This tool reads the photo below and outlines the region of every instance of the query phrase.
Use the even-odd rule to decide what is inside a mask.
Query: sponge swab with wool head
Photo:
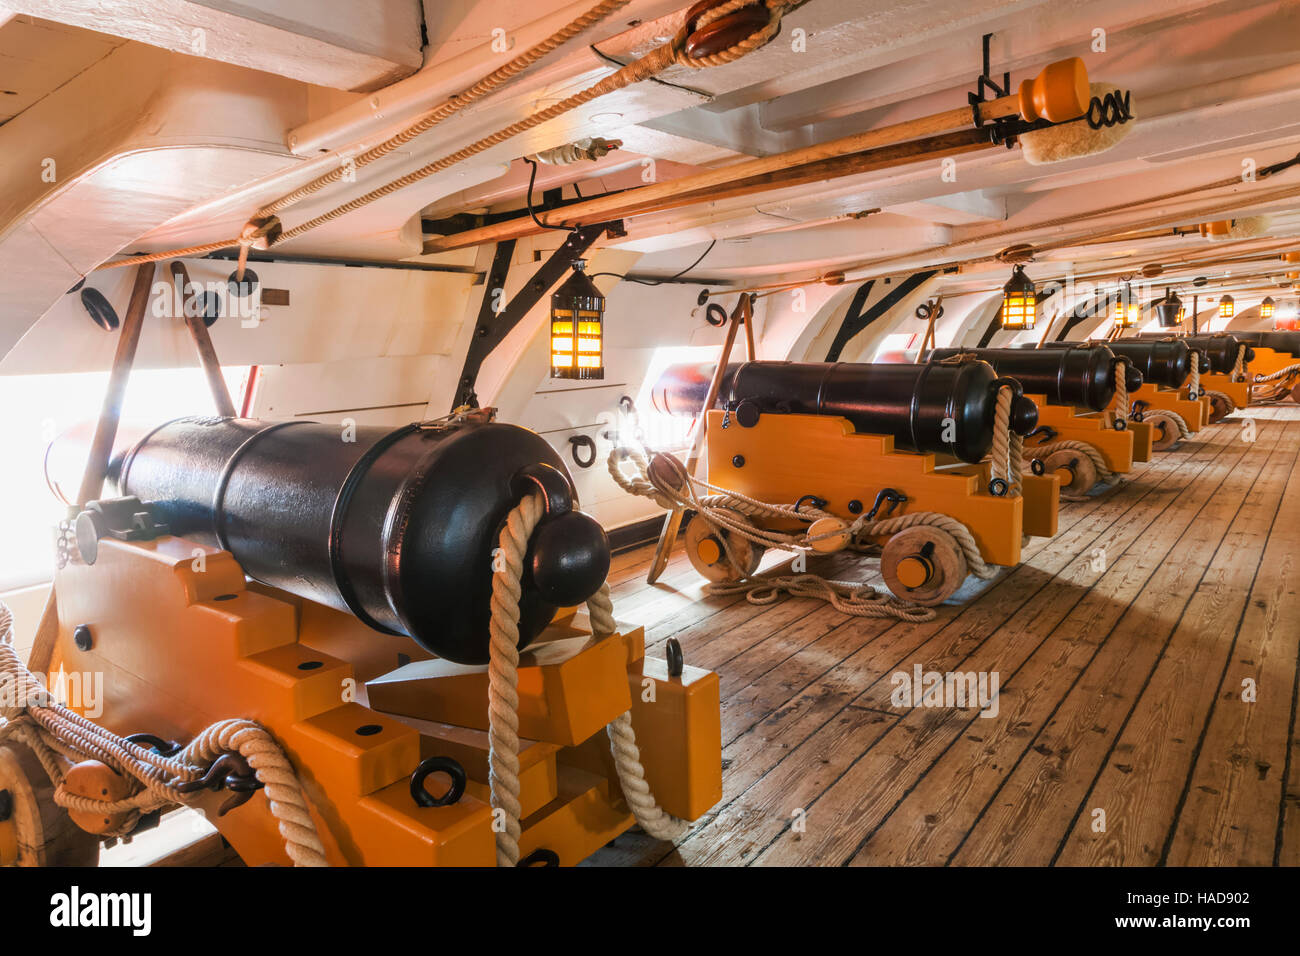
[[[1028,131],[1019,137],[1023,159],[1032,165],[1046,165],[1095,154],[1111,149],[1130,133],[1133,122],[1130,102],[1130,120],[1093,130],[1085,115],[1079,119],[1042,129]],[[1114,85],[1102,83],[1090,83],[1092,97],[1103,99],[1116,91]]]

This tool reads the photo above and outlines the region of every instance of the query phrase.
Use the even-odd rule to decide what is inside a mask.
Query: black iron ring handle
[[[457,803],[463,796],[467,782],[467,774],[461,764],[453,758],[440,756],[425,758],[417,767],[410,777],[410,793],[415,802],[422,807],[439,807]],[[435,797],[424,788],[424,782],[427,777],[436,772],[446,773],[451,779],[451,785],[447,792],[440,797]]]
[[[1023,384],[1017,379],[1009,377],[1000,377],[995,379],[991,384],[995,395],[1001,387],[1007,387],[1011,389],[1013,398],[1020,398],[1024,396]]]
[[[705,319],[708,324],[714,327],[720,327],[726,324],[728,318],[728,314],[725,308],[721,305],[717,303],[710,303],[705,310]]]
[[[1035,458],[1030,461],[1030,468],[1033,475],[1037,476],[1041,476],[1045,474],[1045,464],[1041,459]]]
[[[1009,488],[1008,482],[1001,478],[994,478],[989,483],[988,489],[990,494],[997,497],[1004,497],[1008,494]]]
[[[666,643],[666,659],[669,678],[676,678],[682,675],[684,667],[684,655],[679,641],[671,637]]]
[[[532,867],[536,866],[547,867],[560,867],[560,860],[558,854],[551,850],[543,848],[539,848],[520,860],[516,866],[521,867]]]
[[[545,463],[534,463],[521,468],[514,476],[511,483],[511,492],[518,498],[537,490],[541,490],[546,500],[546,511],[548,516],[564,514],[572,510],[574,495],[567,476],[553,466]]]
[[[151,749],[161,757],[171,757],[182,749],[183,745],[174,741],[168,741],[150,733],[136,733],[123,738],[128,742]]]
[[[806,501],[811,502],[815,508],[822,509],[828,504],[827,500],[811,494],[807,494],[800,497],[793,506],[793,510],[798,513],[802,505]]]
[[[588,435],[575,435],[569,437],[573,461],[581,468],[589,468],[595,463],[597,456],[596,442]],[[585,459],[579,455],[579,449],[589,449],[589,456]]]

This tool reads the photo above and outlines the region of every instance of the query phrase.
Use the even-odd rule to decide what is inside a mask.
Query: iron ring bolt
[[[597,456],[596,444],[590,436],[584,435],[569,436],[573,461],[581,468],[589,468],[595,463]],[[589,453],[588,457],[584,458],[579,453],[579,449],[587,449]]]
[[[435,807],[446,806],[457,803],[463,795],[467,782],[467,774],[459,762],[450,757],[434,756],[425,759],[417,766],[410,779],[410,792],[414,801],[421,807]],[[451,778],[451,786],[441,797],[435,797],[424,788],[425,778],[436,772],[446,773]]]

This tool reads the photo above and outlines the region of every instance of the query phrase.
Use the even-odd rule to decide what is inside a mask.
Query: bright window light
[[[105,372],[0,377],[0,407],[10,411],[0,423],[0,447],[5,448],[4,467],[0,469],[0,525],[4,530],[0,545],[0,592],[50,580],[54,571],[54,529],[67,510],[45,484],[44,455],[49,442],[71,426],[96,421],[109,375]],[[217,413],[203,373],[199,368],[155,370],[135,370],[130,377],[122,413],[123,427],[134,424],[149,428],[175,417]],[[222,370],[237,405],[248,376],[248,367],[230,367]]]
[[[880,361],[890,353],[898,353],[909,349],[918,338],[919,333],[913,332],[892,333],[884,337],[874,353],[873,361]]]
[[[652,391],[661,374],[670,366],[683,363],[716,363],[721,350],[719,345],[704,346],[665,346],[654,350],[636,402],[643,444],[657,451],[678,451],[689,447],[694,418],[664,414],[657,411],[652,400]],[[744,348],[737,348],[732,355],[731,362],[744,362]]]

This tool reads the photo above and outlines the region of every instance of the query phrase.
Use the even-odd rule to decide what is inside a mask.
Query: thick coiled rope
[[[493,575],[490,626],[490,653],[488,669],[489,757],[490,800],[494,815],[498,866],[517,866],[520,857],[521,817],[518,719],[519,607],[524,561],[533,532],[546,513],[545,498],[538,492],[524,497],[510,513],[498,538],[499,560]],[[606,728],[622,792],[639,825],[654,838],[672,841],[682,836],[690,825],[670,816],[659,807],[651,794],[635,740],[630,711],[613,720]],[[593,636],[602,638],[617,632],[608,583],[587,601]]]
[[[177,786],[201,778],[222,754],[240,753],[261,783],[290,857],[296,866],[326,866],[325,853],[296,773],[280,747],[263,727],[249,720],[225,720],[207,727],[176,755],[164,756],[149,748],[132,743],[58,703],[21,661],[13,644],[12,615],[7,605],[0,603],[0,741],[12,738],[31,748],[55,786],[55,802],[69,810],[126,815],[124,824],[113,835],[120,835],[133,829],[142,813],[191,801]],[[71,764],[93,759],[106,764],[132,783],[137,790],[121,800],[107,801],[68,793],[63,783]]]
[[[1189,394],[1191,400],[1196,400],[1200,395],[1200,353],[1194,351],[1192,354],[1191,369],[1188,382]]]
[[[803,0],[733,0],[698,16],[693,28],[697,30],[740,7],[764,6],[768,13],[768,23],[728,49],[706,57],[692,58],[684,52],[692,25],[685,23],[672,39],[586,89],[495,132],[467,146],[287,230],[280,231],[275,214],[344,177],[353,178],[355,169],[390,153],[478,99],[489,94],[554,49],[627,3],[608,0],[464,91],[441,104],[415,124],[332,171],[260,208],[238,237],[207,244],[124,258],[100,264],[96,269],[117,268],[142,263],[204,254],[236,246],[248,247],[250,230],[260,231],[257,249],[284,243],[450,167],[600,97],[657,75],[677,63],[698,69],[731,63],[765,45],[777,34],[783,13]]]

